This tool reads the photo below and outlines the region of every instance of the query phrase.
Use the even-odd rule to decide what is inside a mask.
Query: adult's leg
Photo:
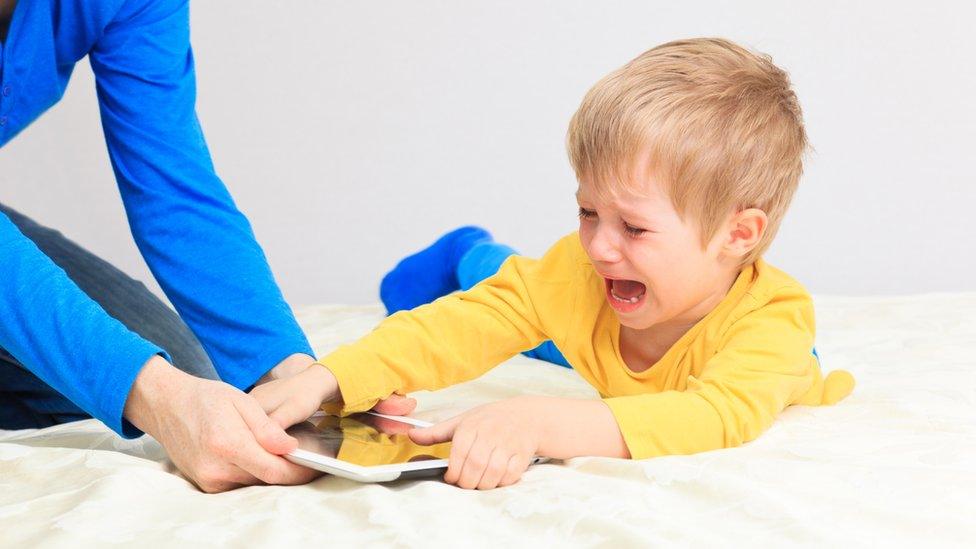
[[[0,429],[14,429],[41,428],[57,424],[89,418],[88,414],[25,368],[13,357],[3,349],[0,349]]]
[[[389,314],[422,305],[457,290],[466,290],[496,273],[506,258],[517,253],[512,247],[495,242],[489,232],[477,227],[463,227],[445,234],[429,247],[401,260],[396,267],[385,276],[381,284],[381,298]],[[522,354],[566,367],[570,365],[552,342],[548,341]]]
[[[43,226],[10,208],[0,204],[0,213],[5,215],[56,264],[64,270],[69,278],[110,315],[141,336],[165,349],[172,359],[175,366],[188,373],[203,378],[218,379],[218,375],[201,344],[175,312],[154,295],[142,284],[65,237],[60,232]],[[59,393],[35,376],[6,351],[0,349],[0,428],[42,427],[89,416]]]

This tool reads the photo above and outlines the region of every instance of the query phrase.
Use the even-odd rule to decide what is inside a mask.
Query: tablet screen
[[[334,458],[361,466],[387,465],[434,459],[448,459],[450,452],[450,442],[427,446],[416,445],[406,434],[413,426],[409,424],[368,414],[356,414],[342,418],[331,416],[317,417],[289,429],[288,433],[298,439],[300,449]]]

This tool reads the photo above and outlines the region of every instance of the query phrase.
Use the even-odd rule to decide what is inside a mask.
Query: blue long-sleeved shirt
[[[75,64],[87,55],[93,68],[105,140],[134,239],[163,290],[206,349],[222,379],[240,389],[249,386],[275,364],[292,353],[312,351],[281,294],[246,218],[241,214],[215,172],[195,111],[195,75],[189,36],[188,2],[177,0],[20,0],[13,14],[6,40],[0,47],[0,147],[61,98]],[[166,354],[106,314],[4,216],[0,218],[0,345],[43,380],[125,437],[140,433],[122,417],[125,401],[140,367],[155,354]]]

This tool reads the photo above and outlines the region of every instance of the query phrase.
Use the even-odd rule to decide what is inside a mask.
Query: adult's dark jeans
[[[58,231],[45,227],[0,203],[0,210],[57,265],[64,270],[70,279],[110,315],[141,336],[162,348],[169,354],[176,367],[195,376],[218,380],[218,375],[202,346],[180,317],[142,284],[65,237]],[[87,413],[32,373],[29,369],[0,346],[0,429],[40,428],[90,417]],[[77,366],[97,368],[98,364]]]

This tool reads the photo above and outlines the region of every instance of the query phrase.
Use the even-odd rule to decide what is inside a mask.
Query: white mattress
[[[79,546],[98,544],[206,546],[369,545],[423,546],[572,545],[576,546],[836,544],[866,546],[921,544],[964,545],[976,534],[976,293],[888,298],[818,298],[818,350],[826,367],[851,370],[859,382],[852,396],[832,408],[792,407],[761,438],[740,448],[642,461],[586,458],[535,466],[515,486],[486,492],[464,491],[434,480],[368,486],[329,476],[302,487],[252,487],[217,495],[202,494],[167,466],[159,445],[147,437],[125,442],[94,420],[31,431],[0,431],[0,546]],[[586,397],[595,393],[571,371],[519,356],[478,380],[440,392],[422,394],[418,418],[439,419],[476,404],[524,393]],[[382,317],[378,308],[322,306],[299,311],[299,317],[320,353],[363,334]]]

